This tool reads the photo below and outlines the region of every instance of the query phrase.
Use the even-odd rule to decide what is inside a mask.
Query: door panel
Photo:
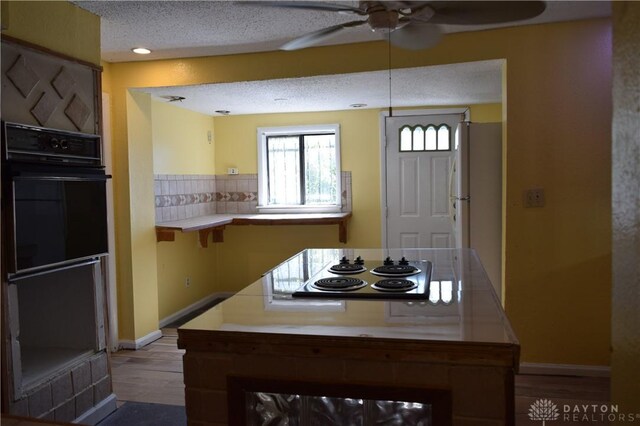
[[[453,247],[452,224],[450,217],[449,192],[449,177],[454,155],[453,150],[419,151],[418,149],[440,146],[453,146],[453,137],[457,124],[462,118],[461,114],[438,115],[426,115],[387,117],[385,122],[386,140],[386,164],[387,238],[387,247],[393,248],[428,247]],[[447,144],[437,144],[432,140],[414,142],[421,138],[432,138],[436,133],[433,128],[440,129],[443,125],[449,128],[449,140]],[[401,152],[400,133],[402,129],[405,139]],[[415,141],[407,143],[406,138],[408,132]]]
[[[415,157],[410,157],[408,158],[400,158],[400,216],[403,217],[419,217],[419,207],[418,207],[420,198],[419,189],[420,184],[419,177],[419,158]]]
[[[436,248],[447,248],[452,247],[452,239],[450,233],[431,233],[431,247]]]
[[[450,173],[450,169],[452,161],[452,157],[431,157],[431,215],[434,217],[438,217],[449,216],[448,180]]]
[[[401,233],[400,237],[401,243],[401,247],[404,248],[420,248],[419,237],[419,233]]]

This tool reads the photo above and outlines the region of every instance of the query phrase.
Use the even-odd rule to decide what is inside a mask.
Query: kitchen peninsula
[[[232,424],[261,424],[266,418],[279,419],[287,424],[367,424],[371,421],[394,421],[399,424],[444,425],[450,424],[509,425],[514,423],[514,377],[519,361],[519,344],[479,260],[473,251],[464,249],[308,249],[296,255],[265,274],[262,278],[180,328],[178,346],[185,350],[184,369],[187,414],[190,424],[207,425]],[[340,282],[342,275],[330,273],[330,267],[341,261],[364,264],[367,280],[374,278],[376,262],[398,268],[403,264],[422,273],[403,279],[385,279],[380,281],[412,281],[425,294],[423,299],[406,299],[399,293],[386,299],[369,299],[372,281],[350,292],[350,297],[294,297],[298,290],[316,285],[316,279],[327,275]]]

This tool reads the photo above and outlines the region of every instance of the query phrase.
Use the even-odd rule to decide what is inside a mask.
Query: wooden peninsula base
[[[265,414],[293,418],[302,424],[322,417],[322,424],[363,424],[392,415],[408,424],[453,425],[510,425],[514,423],[514,376],[519,362],[519,345],[486,276],[473,252],[462,250],[417,250],[410,256],[431,261],[435,265],[430,285],[438,291],[439,299],[430,296],[429,301],[407,301],[294,299],[283,290],[284,283],[301,278],[292,276],[302,269],[303,278],[315,275],[335,255],[353,258],[359,255],[366,259],[382,259],[383,250],[306,250],[267,274],[263,278],[179,329],[179,347],[185,349],[184,366],[188,425],[259,424]]]

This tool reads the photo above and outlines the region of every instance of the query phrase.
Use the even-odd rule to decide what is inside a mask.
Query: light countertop
[[[155,227],[170,229],[180,230],[184,232],[196,231],[202,229],[226,225],[234,222],[267,223],[285,223],[324,221],[328,222],[344,220],[351,216],[351,212],[340,212],[336,213],[303,213],[269,214],[264,213],[254,214],[219,214],[200,216],[187,219],[157,223]]]
[[[325,336],[361,339],[401,339],[405,341],[417,341],[474,343],[513,347],[518,345],[518,341],[483,268],[474,251],[466,249],[414,249],[392,250],[370,249],[307,249],[284,262],[235,295],[182,326],[178,331],[184,339],[191,333],[211,333],[212,338],[223,338],[228,334],[238,333],[290,335],[304,337]],[[311,276],[335,263],[344,255],[353,260],[357,255],[369,260],[405,257],[410,260],[430,260],[433,264],[430,300],[416,301],[306,299],[291,298],[291,294]]]

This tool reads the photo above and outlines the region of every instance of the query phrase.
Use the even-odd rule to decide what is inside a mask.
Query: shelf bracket
[[[165,241],[169,241],[170,242],[175,241],[175,231],[171,230],[164,229],[160,229],[156,228],[156,238],[157,242]]]
[[[225,226],[218,226],[218,227],[202,229],[198,231],[199,233],[199,243],[201,248],[208,248],[208,236],[210,232],[212,235],[212,242],[217,243],[224,242],[223,233]]]

